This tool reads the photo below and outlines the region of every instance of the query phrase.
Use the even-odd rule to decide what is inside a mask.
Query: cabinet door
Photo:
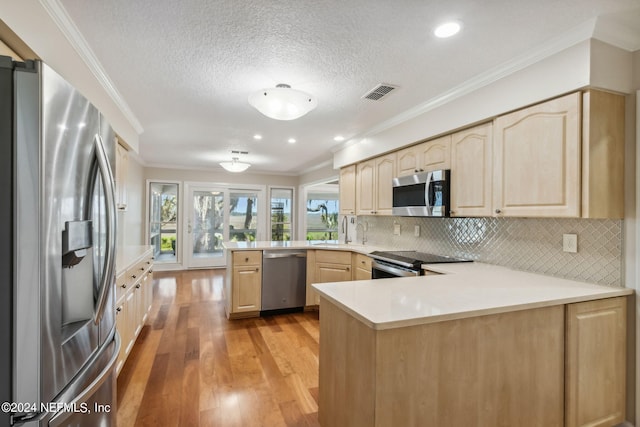
[[[375,160],[370,160],[368,161],[362,162],[357,165],[357,173],[356,180],[357,184],[356,189],[356,211],[358,215],[368,215],[373,214],[375,209],[374,200],[375,168]]]
[[[259,265],[235,267],[233,267],[233,285],[232,308],[232,313],[251,311],[259,311],[261,306],[261,270]]]
[[[128,330],[127,313],[126,313],[124,301],[116,307],[116,328],[121,340],[121,344],[119,352],[118,359],[116,367],[116,372],[119,374],[126,359],[128,339]]]
[[[442,169],[450,169],[451,167],[450,155],[451,145],[451,135],[447,135],[430,141],[429,141],[419,145],[420,152],[418,165],[419,171],[430,171]]]
[[[125,298],[124,306],[123,308],[125,312],[126,326],[124,329],[124,336],[121,336],[122,340],[122,344],[125,348],[125,354],[129,354],[135,342],[135,334],[137,326],[137,320],[136,291],[134,289],[129,291]]]
[[[415,173],[419,172],[419,154],[421,149],[421,145],[416,145],[401,150],[397,152],[397,176],[402,176],[411,175]]]
[[[352,276],[351,275],[351,265],[324,263],[317,262],[315,270],[317,283],[335,282],[346,281],[350,281]]]
[[[494,205],[496,214],[504,216],[574,217],[580,216],[580,122],[581,101],[579,92],[499,117],[495,121],[494,162]]]
[[[582,426],[613,426],[625,421],[626,371],[626,296],[567,305],[566,352],[565,418],[567,427]]]
[[[451,216],[492,216],[492,210],[492,123],[488,123],[453,134],[451,145]]]
[[[374,214],[381,215],[391,215],[393,202],[392,183],[396,173],[396,152],[388,155],[382,156],[375,159],[375,182],[374,186],[375,194],[374,200],[375,205]]]
[[[349,165],[351,166],[344,167],[340,169],[339,184],[339,193],[340,213],[344,215],[352,215],[356,213],[356,165]]]
[[[129,153],[126,148],[119,143],[116,143],[116,163],[115,167],[116,171],[115,175],[116,187],[116,205],[118,210],[126,211],[127,205],[127,201],[126,184],[128,172]]]

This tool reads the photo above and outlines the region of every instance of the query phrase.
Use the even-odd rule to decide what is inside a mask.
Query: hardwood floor
[[[118,378],[118,427],[141,426],[265,426],[317,426],[319,325],[317,312],[296,313],[252,319],[228,321],[225,316],[222,295],[224,269],[154,273],[153,305],[148,319]]]

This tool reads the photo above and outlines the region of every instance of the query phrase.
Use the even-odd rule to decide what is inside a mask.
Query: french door
[[[185,263],[187,268],[225,267],[226,263],[226,252],[224,248],[224,242],[248,242],[263,239],[264,219],[261,213],[263,201],[263,189],[237,189],[199,184],[187,184],[187,190],[185,224],[186,235],[185,254]]]

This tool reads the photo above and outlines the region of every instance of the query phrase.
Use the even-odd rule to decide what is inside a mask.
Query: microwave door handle
[[[433,208],[435,195],[434,194],[434,186],[433,173],[429,172],[426,180],[425,187],[425,195],[427,211],[429,216],[432,214],[432,210]]]
[[[113,187],[113,178],[111,169],[102,139],[97,133],[94,139],[95,150],[98,167],[104,192],[106,211],[106,247],[104,265],[98,290],[98,296],[94,319],[95,324],[99,324],[105,309],[109,289],[113,279],[115,264],[115,234],[116,214],[115,197]]]

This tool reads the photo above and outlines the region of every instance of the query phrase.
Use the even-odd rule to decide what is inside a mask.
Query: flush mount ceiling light
[[[232,162],[220,162],[219,164],[226,170],[230,172],[242,172],[248,169],[252,165],[245,162],[239,162],[239,157],[232,157]],[[248,154],[248,151],[232,151],[232,154]]]
[[[452,36],[458,33],[461,29],[461,23],[454,21],[450,21],[452,22],[447,22],[442,24],[435,28],[434,35],[439,38],[447,38]]]
[[[255,108],[264,115],[270,118],[278,120],[293,120],[303,116],[317,107],[317,101],[315,97],[307,93],[293,89],[289,85],[283,84],[279,84],[274,88],[270,88],[264,89],[250,95],[248,99],[249,104]]]

